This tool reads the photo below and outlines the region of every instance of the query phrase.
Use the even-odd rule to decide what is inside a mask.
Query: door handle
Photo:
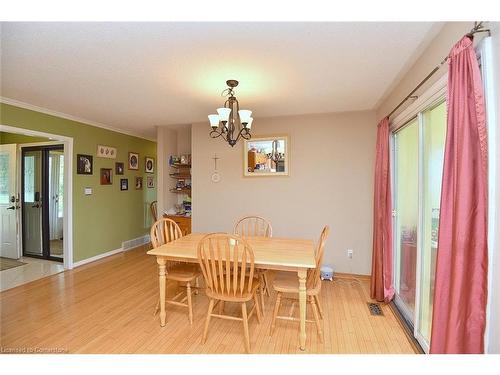
[[[38,204],[37,202],[36,204],[31,207],[34,208],[39,208],[40,206],[39,202]]]
[[[9,210],[15,210],[15,206],[11,206],[6,208]]]

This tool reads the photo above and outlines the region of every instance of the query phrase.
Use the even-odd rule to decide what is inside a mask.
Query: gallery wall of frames
[[[100,185],[118,185],[120,191],[139,190],[146,188],[150,189],[155,187],[155,180],[154,176],[155,170],[155,158],[151,156],[141,155],[137,152],[131,151],[125,151],[128,156],[127,160],[117,160],[118,151],[116,147],[104,145],[97,145],[95,155],[90,153],[86,154],[77,154],[77,167],[76,165],[77,174],[84,175],[93,175],[98,172]],[[101,166],[98,171],[94,171],[94,158],[110,159],[107,161],[103,160],[100,164]]]

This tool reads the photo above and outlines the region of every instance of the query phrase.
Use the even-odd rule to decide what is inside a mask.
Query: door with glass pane
[[[416,298],[416,270],[418,235],[418,185],[419,181],[418,164],[419,128],[418,119],[414,119],[394,134],[394,144],[395,158],[394,166],[395,188],[395,216],[394,220],[395,228],[395,244],[394,248],[395,268],[395,282],[396,302],[402,314],[409,323],[413,324]]]
[[[62,146],[39,146],[22,148],[21,196],[22,208],[23,255],[61,261],[63,260],[63,192],[64,188],[63,181],[64,157]]]
[[[412,120],[393,134],[394,208],[394,269],[395,301],[396,305],[413,330],[415,337],[426,352],[429,348],[431,327],[435,269],[436,265],[438,227],[446,126],[446,103],[442,101],[421,112]]]
[[[42,221],[43,203],[42,198],[43,194],[42,173],[42,150],[24,150],[22,153],[22,221],[23,243],[23,255],[43,257]]]

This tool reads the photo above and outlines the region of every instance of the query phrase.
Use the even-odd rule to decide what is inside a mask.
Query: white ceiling
[[[149,138],[155,138],[155,126],[207,121],[207,116],[223,103],[220,93],[225,87],[226,78],[240,80],[236,92],[241,108],[253,110],[253,118],[283,115],[374,109],[398,78],[404,73],[442,27],[441,23],[341,23],[275,23],[2,23],[1,96],[91,121]]]

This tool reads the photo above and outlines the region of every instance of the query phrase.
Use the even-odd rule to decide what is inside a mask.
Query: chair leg
[[[259,292],[261,301],[262,313],[264,315],[265,306],[264,297],[265,291],[263,283],[263,278],[262,274],[260,278],[261,280],[261,284],[259,288]]]
[[[254,302],[257,315],[257,319],[259,324],[261,323],[261,319],[262,317],[259,303],[258,298],[256,292],[254,295]]]
[[[158,300],[154,311],[153,316],[156,316],[160,309],[160,301]]]
[[[197,295],[198,295],[199,291],[199,277],[196,277],[195,282],[195,289],[194,294]]]
[[[276,322],[276,318],[278,314],[281,301],[281,293],[279,292],[278,291],[277,296],[272,320],[270,332],[271,337],[274,331]]]
[[[264,288],[267,295],[270,296],[269,284],[267,276],[267,274],[265,271],[263,274],[264,283],[265,287]]]
[[[242,310],[243,326],[244,330],[245,342],[245,348],[247,353],[250,353],[250,343],[249,338],[248,321],[246,304],[244,301],[241,306]]]
[[[310,300],[312,307],[314,318],[317,328],[319,339],[320,337],[320,342],[323,343],[323,334],[320,321],[317,307],[316,302],[314,296],[312,296],[311,295]]]
[[[322,319],[323,321],[323,310],[321,304],[320,305],[319,295],[315,295],[314,298],[315,298],[319,313],[321,321]]]
[[[202,338],[202,343],[203,345],[206,341],[208,329],[209,324],[214,305],[214,299],[210,299],[207,316],[206,319],[204,330]]]
[[[189,281],[186,286],[187,299],[188,309],[189,321],[192,326],[193,323],[193,315],[191,289],[191,285]]]

